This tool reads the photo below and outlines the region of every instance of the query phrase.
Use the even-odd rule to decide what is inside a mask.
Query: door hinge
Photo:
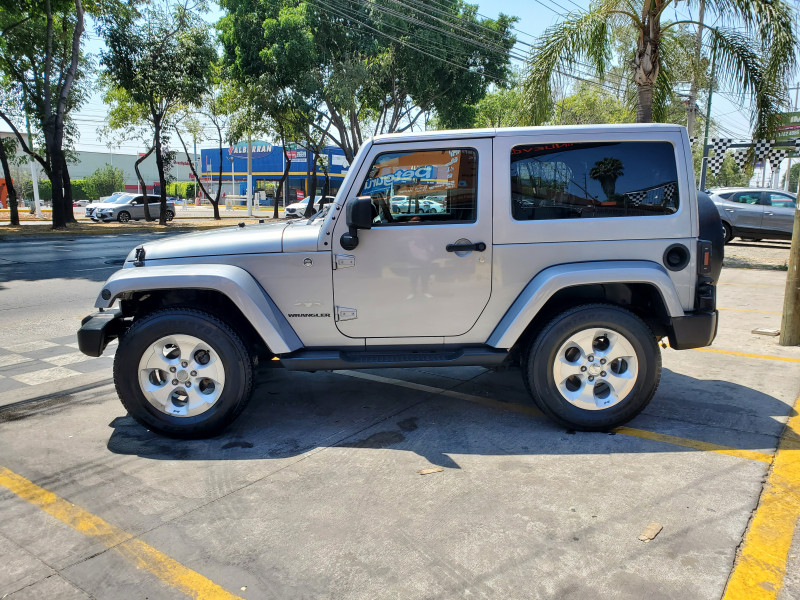
[[[337,306],[335,312],[335,321],[341,321],[352,320],[357,319],[357,309]]]
[[[353,267],[355,266],[355,256],[351,255],[341,254],[333,254],[333,269],[339,269]]]

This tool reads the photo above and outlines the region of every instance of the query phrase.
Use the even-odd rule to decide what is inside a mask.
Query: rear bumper
[[[680,317],[672,318],[668,337],[671,348],[682,350],[709,346],[716,336],[718,323],[718,311],[714,310],[710,312],[695,313]]]
[[[82,320],[82,325],[77,334],[79,350],[88,356],[97,357],[101,356],[108,343],[117,338],[123,332],[124,324],[121,311],[117,308],[91,314]]]

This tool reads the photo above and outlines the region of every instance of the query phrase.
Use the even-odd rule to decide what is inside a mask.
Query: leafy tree
[[[798,193],[798,178],[800,175],[800,162],[794,162],[791,166],[789,174],[789,184],[788,191],[794,193]],[[781,182],[781,186],[785,188],[786,177],[785,172]]]
[[[553,84],[582,61],[602,80],[609,69],[614,40],[611,30],[620,26],[633,28],[637,34],[628,75],[636,86],[636,122],[664,120],[667,100],[674,89],[679,71],[677,55],[684,49],[679,29],[685,25],[700,25],[695,20],[668,20],[668,9],[676,0],[639,0],[638,6],[636,0],[595,0],[587,10],[571,13],[561,22],[547,29],[534,46],[526,88],[536,123],[546,121],[551,113]],[[749,96],[755,105],[754,134],[762,138],[777,127],[777,116],[786,93],[784,88],[786,77],[794,70],[797,42],[793,29],[793,12],[785,0],[705,0],[705,13],[716,13],[718,26],[706,27],[717,78],[739,93],[742,99]],[[689,0],[689,7],[697,6],[693,0]]]
[[[346,0],[336,3],[325,0],[220,0],[226,13],[218,24],[227,62],[231,65],[233,76],[248,86],[258,85],[307,106],[290,108],[312,116],[306,126],[327,134],[351,162],[367,134],[404,131],[416,125],[428,112],[435,112],[442,127],[469,126],[474,120],[474,104],[484,96],[489,83],[507,78],[509,52],[515,41],[509,31],[514,19],[503,15],[494,20],[477,18],[476,8],[459,0],[439,1],[435,12],[418,0],[403,3],[384,0]]]
[[[589,172],[589,176],[600,183],[604,193],[609,200],[613,199],[615,195],[615,186],[616,180],[624,174],[624,169],[622,161],[613,157],[605,157],[595,163]]]
[[[39,162],[52,183],[53,197],[53,229],[63,229],[68,221],[74,221],[71,200],[71,188],[64,149],[65,141],[70,135],[69,114],[85,99],[84,78],[88,67],[81,50],[85,10],[81,0],[0,0],[0,77],[3,91],[0,97],[0,118],[10,126],[24,152]],[[43,137],[44,152],[30,148],[21,130],[26,113]]]
[[[715,175],[710,169],[707,170],[706,183],[706,188],[729,187],[747,187],[753,174],[753,165],[749,164],[742,168],[738,166],[732,154],[727,153],[724,158],[719,173]],[[693,151],[693,161],[695,173],[699,174],[702,166],[702,146],[698,144]]]
[[[84,180],[84,189],[89,199],[97,199],[104,196],[108,196],[124,188],[124,174],[123,170],[106,163],[105,165],[97,169]]]
[[[165,158],[169,153],[164,144],[166,135],[174,126],[177,107],[195,105],[208,86],[216,53],[205,24],[195,12],[203,7],[201,3],[173,5],[165,2],[148,4],[141,16],[123,13],[109,20],[103,30],[108,50],[102,53],[101,61],[106,89],[106,101],[111,105],[110,127],[134,133],[145,123],[152,133],[152,149],[155,153],[160,185],[160,225],[166,224],[166,177]]]
[[[531,125],[530,117],[525,109],[522,91],[518,85],[507,88],[500,88],[489,93],[479,100],[475,107],[474,127],[481,128],[513,127]]]
[[[634,122],[635,115],[626,102],[597,84],[593,85],[583,81],[577,88],[575,93],[563,99],[555,108],[556,117],[555,121],[560,124],[620,123]]]

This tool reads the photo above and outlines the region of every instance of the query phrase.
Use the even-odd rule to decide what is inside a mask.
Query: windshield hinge
[[[351,255],[341,254],[333,254],[333,269],[339,269],[353,267],[355,266],[355,256]]]
[[[337,306],[335,312],[335,321],[341,321],[352,320],[357,319],[357,309]]]

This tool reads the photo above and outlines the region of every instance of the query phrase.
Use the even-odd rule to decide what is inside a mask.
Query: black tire
[[[191,308],[170,308],[155,312],[135,322],[121,339],[115,357],[113,371],[117,393],[130,415],[145,427],[171,437],[196,439],[210,436],[220,432],[242,412],[250,398],[253,384],[252,357],[249,349],[231,327],[213,315]],[[204,412],[191,416],[174,416],[158,408],[146,398],[139,381],[139,361],[153,343],[164,337],[183,334],[198,338],[208,345],[218,355],[224,369],[225,379],[224,386],[218,399]]]
[[[172,221],[174,217],[174,213],[171,211],[167,210],[166,213],[166,220],[168,221]]]
[[[523,376],[527,388],[537,406],[551,419],[571,429],[586,431],[607,431],[628,422],[642,411],[651,400],[658,386],[661,370],[661,356],[655,336],[646,324],[630,311],[609,304],[590,304],[576,307],[562,313],[549,322],[534,339],[523,365]],[[632,347],[638,364],[636,380],[629,392],[615,404],[595,411],[579,407],[567,400],[557,386],[553,372],[557,353],[572,336],[590,328],[607,329],[622,335]]]
[[[732,240],[733,236],[733,232],[731,226],[726,222],[722,220],[723,236],[723,240],[724,244],[728,244]]]
[[[122,211],[117,215],[117,220],[122,223],[126,223],[130,221],[131,215],[126,211]]]

